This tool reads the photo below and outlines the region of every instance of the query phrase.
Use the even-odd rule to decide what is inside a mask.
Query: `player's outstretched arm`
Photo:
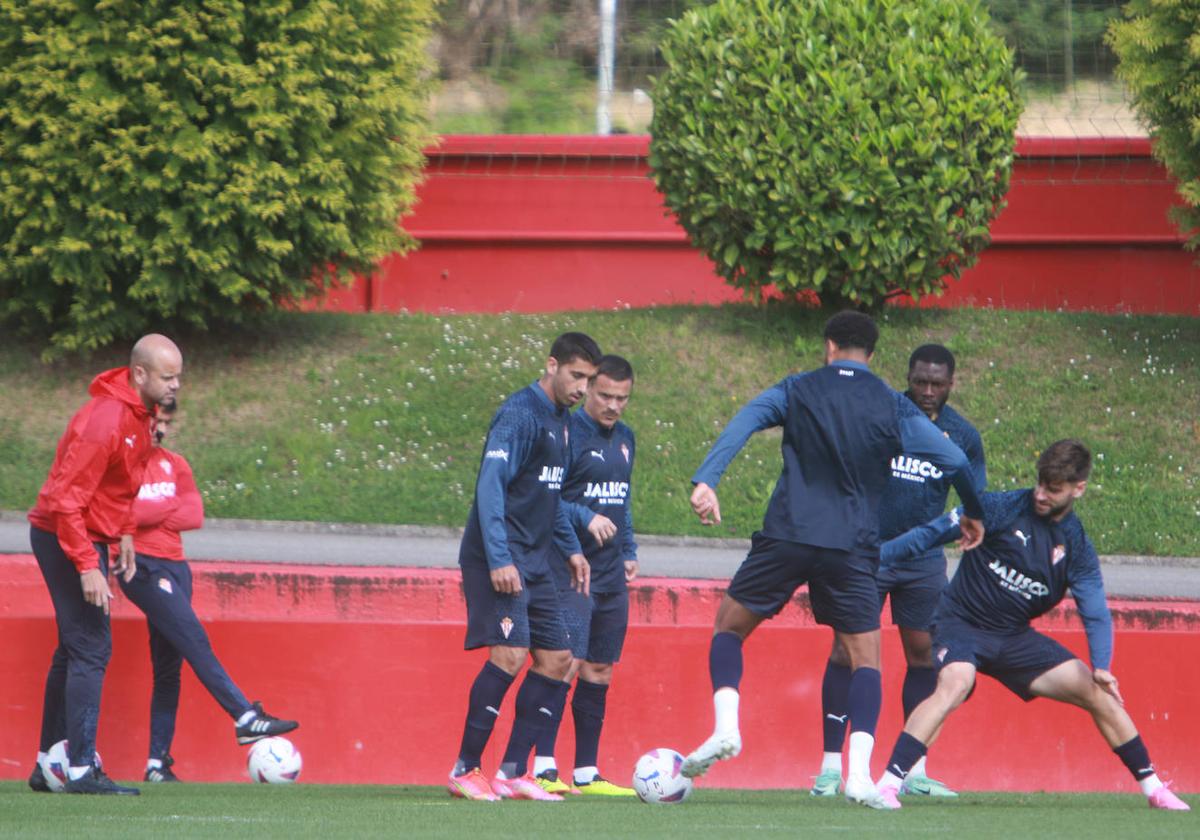
[[[952,542],[962,536],[959,527],[961,520],[959,508],[918,526],[884,543],[880,547],[880,561],[888,564],[903,562],[925,553],[934,548]]]
[[[787,405],[787,395],[785,384],[781,382],[757,396],[734,416],[716,440],[692,479],[693,485],[705,484],[715,489],[728,465],[755,432],[782,425],[786,417]]]

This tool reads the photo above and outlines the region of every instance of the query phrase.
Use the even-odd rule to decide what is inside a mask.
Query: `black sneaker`
[[[260,702],[256,701],[252,704],[255,716],[245,723],[235,727],[235,733],[239,744],[244,745],[253,743],[267,737],[281,735],[296,729],[299,724],[295,721],[278,719],[265,713]]]
[[[143,781],[156,783],[163,782],[172,782],[177,783],[182,781],[174,774],[171,768],[174,763],[174,759],[169,754],[163,756],[161,760],[161,766],[156,768],[147,768]]]
[[[118,785],[112,780],[100,769],[93,766],[85,775],[77,779],[69,779],[65,786],[65,792],[72,794],[128,795],[139,795],[140,791],[135,788]]]
[[[32,791],[37,792],[52,792],[46,780],[40,764],[35,762],[35,766],[28,780],[28,784]]]

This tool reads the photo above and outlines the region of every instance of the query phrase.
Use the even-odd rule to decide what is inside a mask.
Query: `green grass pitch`
[[[470,837],[482,840],[509,838],[736,838],[743,837],[924,839],[941,837],[968,840],[988,838],[1171,838],[1200,835],[1196,814],[1152,811],[1138,794],[1022,794],[968,793],[953,801],[905,801],[905,809],[896,813],[874,812],[836,800],[815,800],[805,791],[746,791],[698,789],[688,802],[671,806],[647,806],[635,800],[573,800],[558,804],[518,802],[474,803],[452,800],[440,787],[299,785],[287,787],[197,784],[145,786],[141,797],[82,797],[31,793],[21,782],[0,782],[0,838],[87,837],[91,840],[146,838],[370,838]],[[1189,804],[1200,808],[1200,797],[1190,796]]]

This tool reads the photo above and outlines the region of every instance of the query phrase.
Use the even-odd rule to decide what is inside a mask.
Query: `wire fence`
[[[434,129],[441,134],[569,134],[576,135],[645,134],[654,112],[650,89],[663,64],[657,47],[670,21],[706,0],[446,0],[432,46],[440,80],[433,103]],[[1109,22],[1121,14],[1118,0],[983,0],[995,27],[1013,49],[1019,66],[1025,71],[1025,111],[1018,129],[1018,135],[1063,138],[1129,137],[1146,135],[1114,73],[1117,59],[1103,38]]]

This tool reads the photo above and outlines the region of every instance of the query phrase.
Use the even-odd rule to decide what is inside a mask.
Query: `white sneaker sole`
[[[717,761],[735,757],[740,753],[742,745],[740,734],[736,733],[730,735],[713,735],[699,747],[687,756],[681,766],[680,772],[683,776],[691,778],[704,775]]]

